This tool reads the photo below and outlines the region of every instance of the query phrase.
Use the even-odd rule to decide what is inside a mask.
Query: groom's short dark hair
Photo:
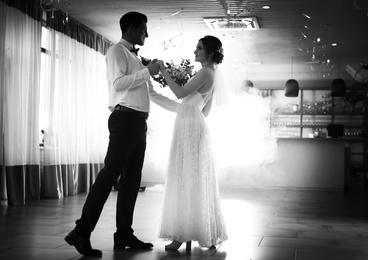
[[[148,20],[146,15],[138,12],[128,12],[121,17],[120,22],[120,26],[122,33],[125,33],[128,29],[130,25],[133,25],[134,27],[138,27],[143,23],[141,22],[146,22],[146,24]]]

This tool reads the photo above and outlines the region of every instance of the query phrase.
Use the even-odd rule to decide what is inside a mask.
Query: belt
[[[148,118],[148,114],[147,112],[143,112],[132,109],[124,106],[118,105],[116,106],[115,106],[114,110],[122,111],[124,112],[128,112],[136,115],[142,118],[146,119]]]

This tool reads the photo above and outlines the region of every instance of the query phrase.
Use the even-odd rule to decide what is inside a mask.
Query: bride
[[[209,130],[206,120],[217,98],[218,90],[222,87],[219,76],[218,66],[224,58],[221,40],[213,36],[205,36],[199,40],[194,53],[196,62],[200,62],[202,67],[190,81],[183,86],[179,86],[170,76],[167,72],[163,61],[159,61],[161,71],[169,87],[178,99],[182,100],[181,104],[169,99],[163,100],[161,95],[154,91],[152,85],[150,85],[151,100],[164,108],[177,113],[175,121],[170,150],[163,204],[159,233],[160,238],[173,241],[164,247],[169,250],[177,250],[185,241],[190,248],[190,241],[197,241],[201,247],[208,247],[218,245],[227,239],[227,234],[220,203],[218,184],[216,174],[215,163]],[[161,99],[154,99],[160,95]]]

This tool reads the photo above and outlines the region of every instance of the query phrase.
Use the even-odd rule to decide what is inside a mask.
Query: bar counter
[[[344,140],[325,138],[290,138],[286,139],[277,139],[278,159],[271,163],[265,166],[261,174],[273,175],[272,183],[263,178],[263,186],[269,186],[287,188],[297,188],[339,190],[343,190],[345,183],[345,168],[347,165],[347,152],[346,150]]]

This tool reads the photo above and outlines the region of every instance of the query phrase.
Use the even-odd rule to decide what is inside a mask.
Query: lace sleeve
[[[173,100],[164,96],[163,95],[156,92],[153,88],[152,82],[148,81],[149,89],[150,100],[154,103],[163,108],[169,111],[176,113],[180,103]]]

